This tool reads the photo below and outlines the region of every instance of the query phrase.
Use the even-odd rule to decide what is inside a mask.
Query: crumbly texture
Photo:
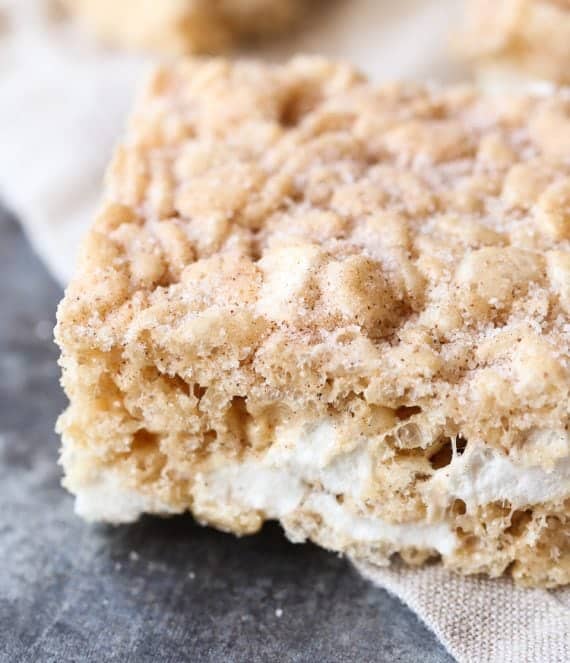
[[[465,30],[456,39],[457,50],[466,58],[472,60],[484,82],[490,81],[493,85],[511,83],[517,84],[538,79],[562,85],[570,85],[570,2],[566,0],[503,0],[499,2],[492,0],[468,0]]]
[[[123,47],[156,51],[171,54],[204,53],[214,53],[225,50],[239,42],[270,35],[290,28],[300,17],[307,4],[301,0],[62,0],[64,6],[106,41]]]
[[[510,574],[524,584],[552,586],[570,583],[570,100],[562,95],[488,98],[467,87],[441,89],[415,85],[372,86],[352,68],[317,58],[298,58],[283,66],[191,60],[158,70],[139,100],[126,137],[109,169],[103,207],[84,245],[77,272],[59,308],[56,335],[62,351],[63,384],[71,404],[59,422],[66,487],[78,495],[77,508],[86,518],[131,521],[143,512],[166,513],[192,512],[200,521],[240,534],[255,532],[267,518],[278,518],[293,541],[311,539],[329,548],[383,564],[396,552],[412,564],[439,555],[447,567],[466,573]]]

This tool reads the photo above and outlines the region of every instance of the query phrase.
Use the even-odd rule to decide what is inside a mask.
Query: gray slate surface
[[[0,212],[0,662],[114,662],[291,661],[354,662],[361,661],[438,663],[452,661],[428,630],[397,599],[363,581],[345,561],[313,546],[288,544],[277,526],[267,526],[260,535],[240,540],[196,525],[188,516],[164,520],[148,518],[132,526],[117,528],[88,526],[73,515],[72,500],[59,485],[60,471],[56,464],[58,440],[53,432],[54,421],[66,402],[58,385],[57,352],[51,340],[55,307],[62,293],[33,254],[15,221]]]

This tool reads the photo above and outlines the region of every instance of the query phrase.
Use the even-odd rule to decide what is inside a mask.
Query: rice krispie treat
[[[467,0],[467,17],[465,30],[456,41],[459,52],[465,57],[473,61],[478,77],[483,84],[491,88],[518,87],[547,81],[562,85],[570,85],[570,0]]]
[[[85,243],[76,275],[59,309],[57,335],[69,408],[59,421],[66,486],[76,495],[76,511],[87,519],[129,523],[141,515],[192,512],[199,521],[241,535],[256,532],[266,519],[278,519],[293,542],[309,539],[333,550],[383,565],[396,553],[413,565],[436,556],[459,573],[511,574],[522,585],[555,586],[570,582],[570,98],[562,96],[504,98],[483,96],[469,88],[435,89],[414,84],[376,88],[349,67],[317,58],[298,58],[283,66],[188,60],[157,71],[137,104],[126,138],[109,169],[103,206]]]
[[[216,52],[224,50],[237,41],[252,39],[287,29],[299,16],[304,6],[303,0],[62,0],[65,6],[89,27],[106,40],[124,47],[159,51],[174,54],[198,52]]]

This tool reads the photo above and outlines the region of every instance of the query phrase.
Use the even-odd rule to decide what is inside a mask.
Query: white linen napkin
[[[0,198],[19,217],[37,251],[63,285],[70,277],[79,240],[90,223],[97,204],[103,172],[124,125],[135,87],[151,58],[106,51],[52,12],[48,0],[0,0]],[[414,570],[397,566],[386,568],[356,565],[365,576],[402,599],[425,622],[460,663],[566,663],[570,660],[570,589],[553,592],[517,589],[507,580],[470,579],[452,575],[436,565]],[[299,52],[316,52],[352,61],[377,81],[401,78],[448,80],[460,78],[463,73],[452,64],[447,51],[448,35],[454,24],[458,5],[456,0],[340,0],[319,15],[310,27],[288,41],[282,40],[260,54],[273,60]]]

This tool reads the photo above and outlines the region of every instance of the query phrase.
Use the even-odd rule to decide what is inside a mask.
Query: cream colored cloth
[[[66,24],[54,17],[47,0],[0,0],[0,200],[18,215],[37,251],[60,281],[64,284],[71,275],[78,244],[93,215],[100,193],[102,175],[132,100],[133,88],[147,66],[143,59],[117,55],[99,50]]]
[[[97,203],[104,169],[123,126],[135,86],[150,62],[144,58],[104,51],[70,25],[52,16],[47,0],[0,0],[0,199],[20,217],[35,248],[63,284],[71,274],[78,241],[91,221]],[[435,633],[458,661],[484,663],[567,663],[570,659],[570,590],[551,592],[515,589],[509,582],[459,578],[435,566],[419,570],[359,568],[366,576],[404,600]],[[404,78],[447,80],[460,78],[463,73],[452,66],[447,50],[447,37],[456,20],[457,0],[338,0],[305,31],[291,40],[275,44],[262,55],[274,59],[300,52],[318,52],[352,61],[377,81]]]
[[[446,571],[440,564],[411,569],[395,564],[386,569],[357,563],[356,567],[366,578],[390,591],[410,607],[436,635],[449,652],[461,663],[568,663],[570,659],[570,589],[552,591],[516,588],[510,580],[481,577],[466,578]]]

